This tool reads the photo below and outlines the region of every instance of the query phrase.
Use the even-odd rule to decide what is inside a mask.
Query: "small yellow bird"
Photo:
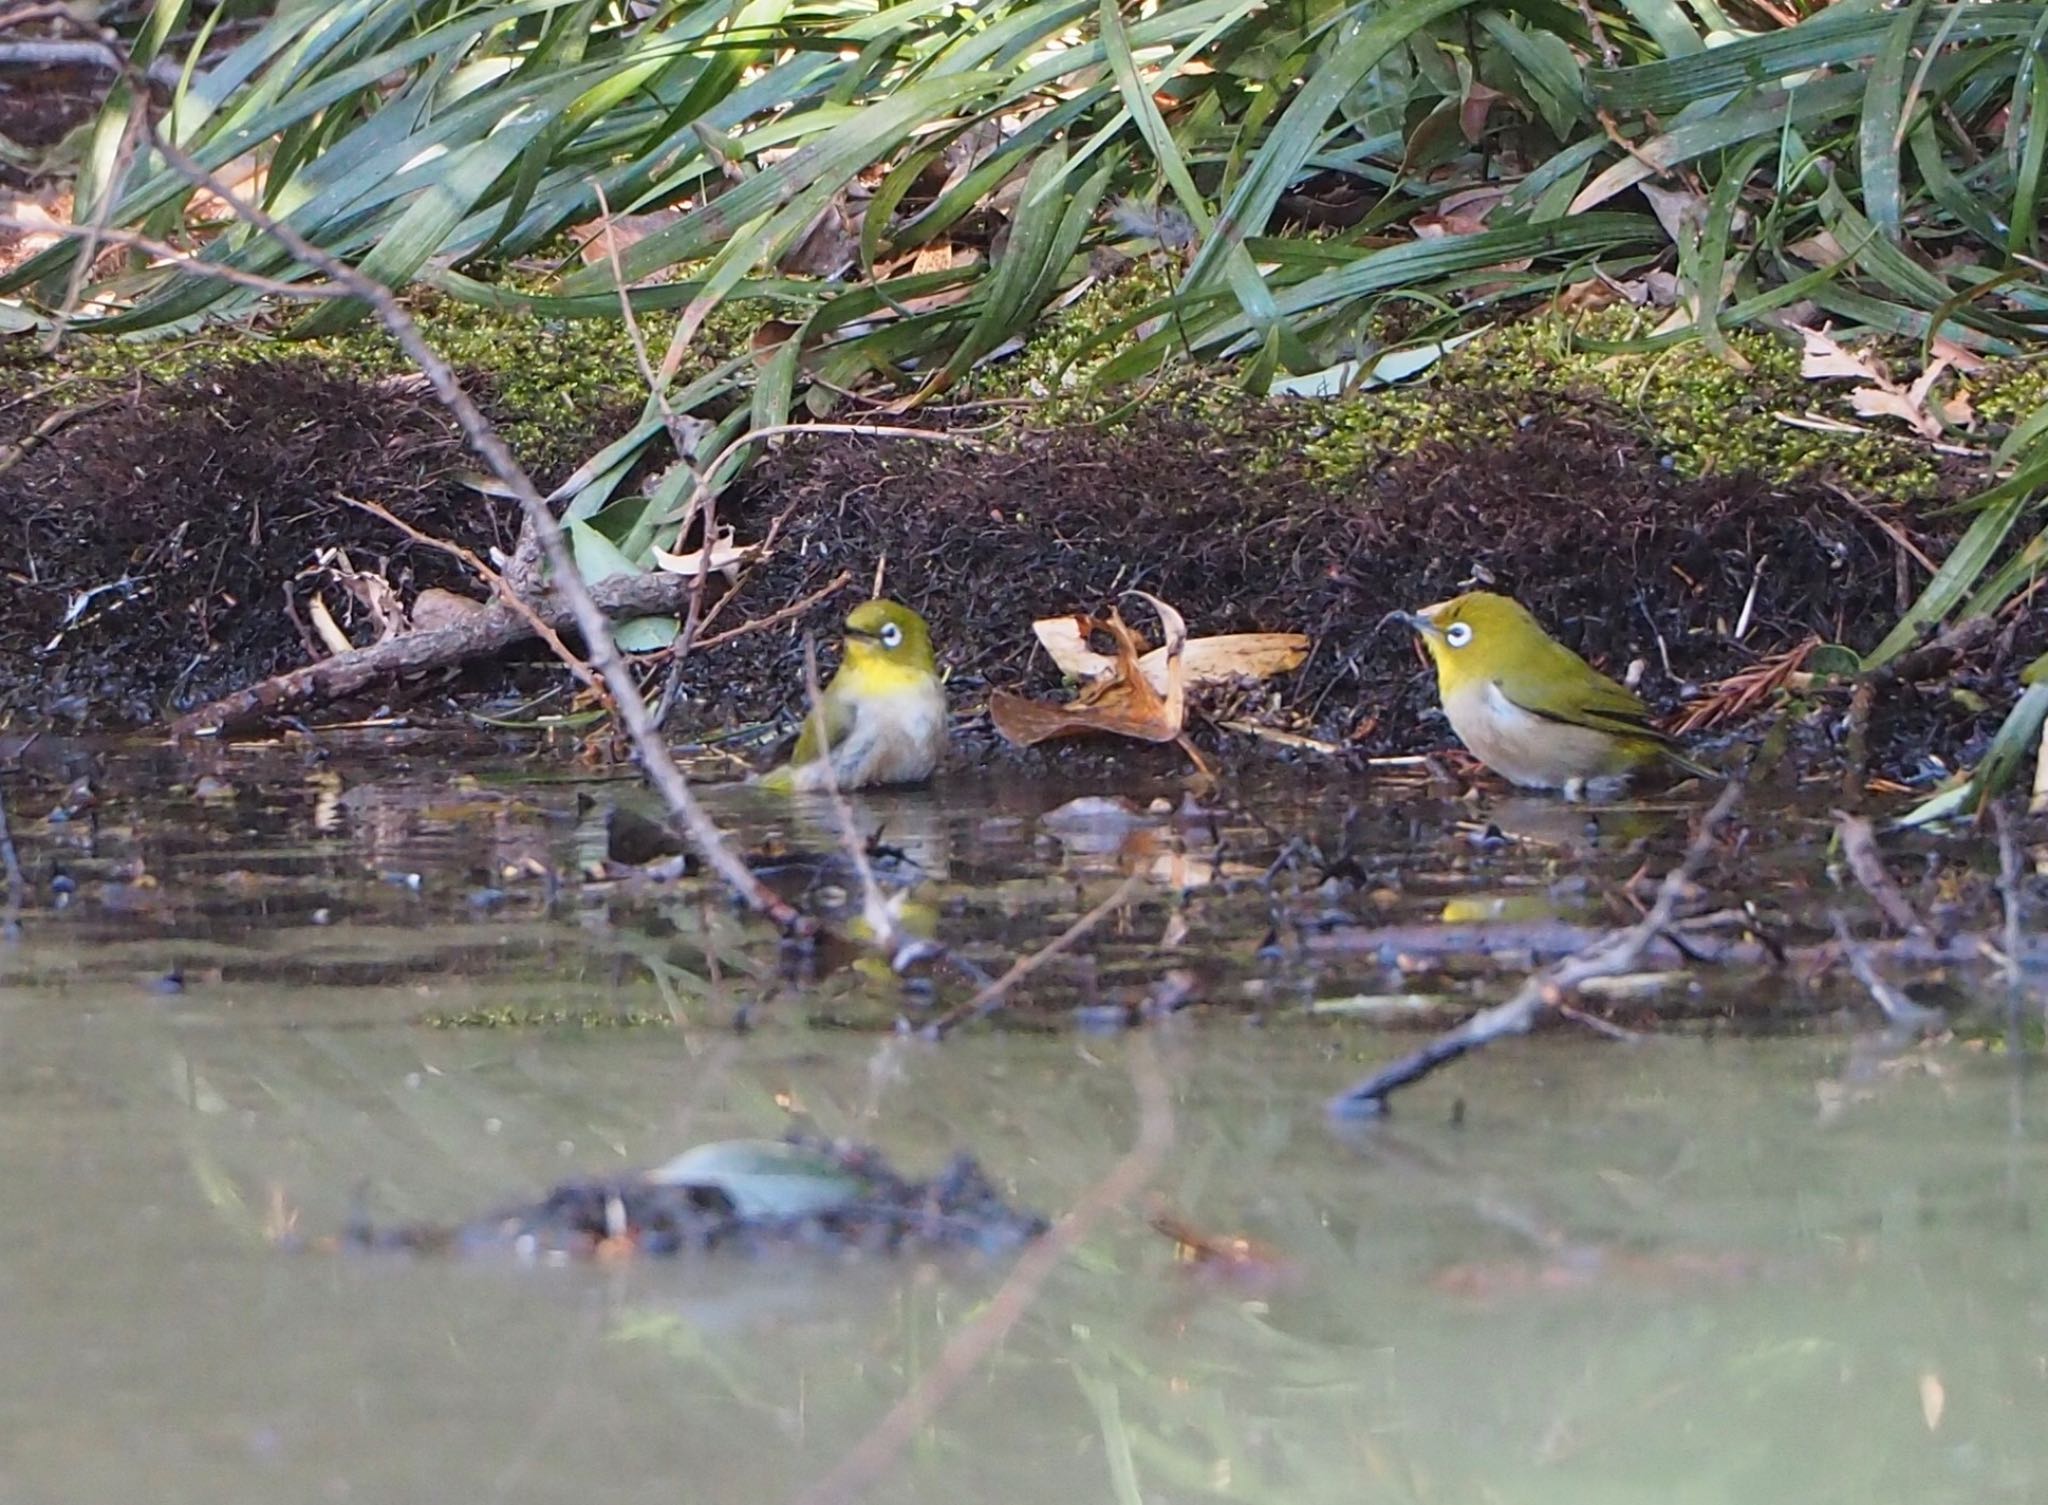
[[[858,605],[845,620],[843,661],[804,723],[789,762],[760,777],[760,786],[784,793],[825,790],[828,766],[840,790],[923,782],[935,771],[947,744],[947,709],[927,626],[920,614],[894,601],[878,599]]]
[[[1671,738],[1651,724],[1647,707],[1634,692],[1601,673],[1549,635],[1528,611],[1510,598],[1489,592],[1471,592],[1415,612],[1391,613],[1418,633],[1434,661],[1443,708],[1457,736],[1484,764],[1519,787],[1563,789],[1568,797],[1616,789],[1647,766],[1664,759],[1696,775],[1708,772],[1682,757]]]

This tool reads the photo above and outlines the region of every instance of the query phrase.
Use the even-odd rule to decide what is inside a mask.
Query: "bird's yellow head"
[[[918,613],[892,600],[877,599],[865,602],[849,613],[844,625],[844,659],[839,673],[857,688],[871,680],[878,685],[903,677],[927,677],[936,674],[936,665],[927,625]]]
[[[1511,679],[1542,670],[1551,659],[1552,640],[1532,615],[1515,600],[1491,592],[1471,592],[1414,612],[1394,612],[1391,617],[1413,628],[1429,652],[1437,672],[1440,692],[1448,696],[1470,681]]]

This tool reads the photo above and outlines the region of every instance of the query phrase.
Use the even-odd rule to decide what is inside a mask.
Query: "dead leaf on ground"
[[[1637,186],[1638,190],[1650,205],[1653,213],[1674,244],[1682,245],[1699,234],[1707,219],[1708,205],[1705,195],[1689,189],[1672,189],[1646,182]]]
[[[489,609],[487,603],[438,587],[428,587],[417,594],[410,613],[410,626],[412,631],[431,631],[466,625]]]
[[[1211,770],[1185,734],[1186,682],[1184,655],[1187,644],[1186,625],[1179,612],[1148,592],[1132,591],[1152,605],[1164,625],[1164,687],[1156,690],[1140,666],[1147,647],[1114,609],[1106,620],[1089,619],[1089,629],[1105,630],[1117,644],[1116,663],[1111,673],[1089,681],[1068,705],[1052,705],[1003,691],[992,692],[989,702],[990,718],[1001,736],[1022,748],[1064,736],[1104,733],[1154,743],[1176,742],[1206,776]]]
[[[665,208],[645,214],[614,214],[610,219],[610,242],[621,256],[641,240],[675,223],[681,216],[681,209]],[[588,266],[609,262],[605,219],[599,218],[573,228],[571,233],[578,243],[580,260]]]
[[[1824,326],[1822,329],[1803,328],[1799,329],[1804,345],[1800,375],[1807,380],[1853,379],[1889,385],[1889,379],[1875,358],[1865,353],[1852,350],[1839,343]]]
[[[693,576],[709,572],[729,572],[765,552],[760,545],[737,546],[734,530],[721,527],[708,551],[704,548],[685,554],[672,553],[655,546],[650,551],[657,568],[665,572]]]
[[[778,262],[779,269],[787,274],[833,280],[849,270],[858,262],[861,233],[867,207],[866,198],[855,199],[843,193],[825,206],[806,232]]]
[[[1299,667],[1311,645],[1307,636],[1291,633],[1248,633],[1217,635],[1187,640],[1181,660],[1186,684],[1191,687],[1228,682],[1238,678],[1267,679]],[[1120,660],[1088,647],[1090,632],[1097,624],[1085,615],[1074,614],[1035,620],[1032,631],[1064,674],[1079,681],[1097,680],[1115,674]],[[1163,694],[1167,687],[1167,650],[1163,646],[1142,654],[1137,665],[1151,687]]]
[[[1987,369],[1987,362],[1976,353],[1944,336],[1936,335],[1931,342],[1930,349],[1933,356],[1946,362],[1958,372],[1968,375],[1980,374]]]
[[[1460,103],[1459,116],[1460,128],[1468,145],[1477,145],[1483,138],[1488,118],[1495,103],[1504,101],[1512,106],[1514,102],[1510,95],[1473,79],[1467,86],[1465,94]]]
[[[1800,375],[1811,380],[1854,379],[1865,383],[1850,392],[1851,407],[1861,417],[1893,417],[1908,424],[1922,439],[1939,440],[1950,428],[1967,428],[1975,423],[1975,414],[1966,392],[1942,399],[1933,391],[1941,376],[1954,365],[1949,351],[1964,354],[1947,341],[1939,341],[1931,363],[1908,387],[1897,384],[1882,361],[1869,352],[1850,349],[1834,339],[1826,329],[1799,328],[1804,344]]]
[[[1826,230],[1821,230],[1811,236],[1788,245],[1787,250],[1800,259],[1818,267],[1828,267],[1836,265],[1847,259],[1847,253],[1832,233]]]

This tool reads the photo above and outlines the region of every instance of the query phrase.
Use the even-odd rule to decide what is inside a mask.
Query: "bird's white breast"
[[[946,746],[948,727],[944,690],[936,680],[926,679],[886,691],[867,695],[851,703],[852,723],[830,749],[831,772],[839,787],[847,790],[879,785],[920,783],[933,775]],[[827,787],[822,759],[794,769],[794,788],[814,792]]]
[[[1446,715],[1458,737],[1473,754],[1508,781],[1527,788],[1556,788],[1581,782],[1607,781],[1625,777],[1630,767],[1613,737],[1603,732],[1535,715],[1510,700],[1493,679],[1463,686],[1443,701]]]

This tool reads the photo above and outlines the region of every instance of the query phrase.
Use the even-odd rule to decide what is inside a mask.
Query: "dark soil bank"
[[[928,615],[962,707],[991,685],[1050,691],[1056,676],[1029,634],[1034,616],[1098,607],[1125,589],[1144,588],[1179,606],[1194,633],[1299,629],[1316,644],[1305,668],[1258,698],[1261,719],[1379,753],[1443,745],[1429,686],[1399,635],[1376,629],[1382,616],[1483,582],[1521,597],[1568,642],[1615,672],[1643,657],[1646,692],[1660,702],[1811,638],[1869,647],[1925,579],[1905,545],[1939,558],[1960,529],[1956,518],[1909,517],[1880,498],[1856,499],[1824,480],[1775,487],[1744,476],[1680,477],[1619,416],[1560,395],[1532,400],[1511,439],[1437,448],[1333,476],[1296,458],[1320,422],[1314,403],[1159,399],[1117,429],[1016,430],[979,448],[825,435],[787,443],[720,506],[745,541],[783,518],[775,553],[745,577],[721,627],[783,607],[847,569],[863,584],[886,557],[888,589]],[[430,585],[481,593],[444,554],[412,544],[341,497],[373,499],[424,530],[479,551],[511,545],[512,512],[457,479],[472,466],[444,418],[413,382],[363,382],[300,359],[228,367],[165,387],[141,380],[81,405],[75,391],[19,401],[0,415],[0,441],[26,446],[0,478],[9,547],[0,585],[0,707],[20,722],[147,723],[304,661],[311,650],[287,590],[325,548],[345,547],[354,566],[386,576],[404,599]],[[1875,726],[1882,763],[1909,771],[1924,751],[1965,757],[2003,711],[2013,670],[2042,631],[2032,624],[1989,641],[1957,682],[1889,695]],[[805,629],[829,635],[849,593],[787,627],[743,638],[686,666],[687,719],[699,725],[777,718],[795,707]],[[597,422],[538,461],[557,472],[612,434]],[[390,701],[443,705],[447,677],[389,691]],[[502,671],[466,676],[465,687],[505,689]],[[1984,692],[1989,707],[1949,693],[1958,683]]]

